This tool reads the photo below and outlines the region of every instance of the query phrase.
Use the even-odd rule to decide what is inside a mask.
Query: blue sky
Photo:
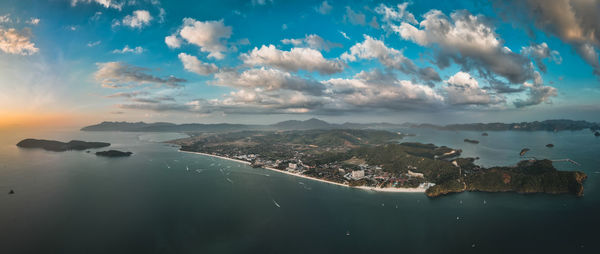
[[[551,118],[567,118],[599,121],[599,66],[598,59],[600,24],[594,14],[600,11],[599,2],[574,0],[546,1],[411,1],[215,1],[89,0],[9,1],[0,2],[0,113],[22,119],[47,115],[63,115],[78,124],[108,120],[194,122],[244,122],[253,123],[317,117],[335,122],[348,121],[426,122],[439,123],[540,120]]]

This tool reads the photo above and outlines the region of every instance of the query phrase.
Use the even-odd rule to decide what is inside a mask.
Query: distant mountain
[[[296,120],[289,120],[270,125],[255,125],[233,124],[224,123],[216,124],[176,124],[160,122],[158,123],[150,123],[138,122],[134,123],[122,122],[103,122],[99,124],[84,127],[80,130],[87,131],[115,131],[138,132],[224,132],[248,130],[299,130],[322,129],[336,129],[349,128],[346,124],[342,125],[338,124],[331,124],[315,118],[302,121]],[[368,128],[368,125],[361,125],[360,127],[356,126],[351,129],[359,129]]]
[[[275,129],[282,130],[298,130],[321,129],[329,129],[338,128],[338,125],[325,122],[325,121],[314,118],[303,121],[295,120],[290,120],[277,123],[269,126]]]
[[[136,132],[191,132],[195,131],[202,132],[221,132],[245,130],[256,129],[261,129],[262,126],[251,125],[233,124],[224,123],[218,124],[177,124],[160,122],[156,123],[150,123],[138,122],[134,123],[124,122],[102,122],[102,123],[94,125],[83,127],[81,131],[113,131]]]
[[[185,124],[176,124],[163,122],[151,123],[137,122],[133,123],[127,122],[104,122],[82,128],[83,131],[114,131],[137,132],[225,132],[249,130],[263,130],[267,131],[278,130],[301,130],[324,129],[376,129],[385,130],[405,128],[428,128],[442,130],[494,131],[512,130],[527,131],[536,131],[540,130],[547,131],[578,130],[587,129],[596,130],[600,130],[600,124],[584,121],[565,120],[565,119],[528,122],[514,123],[480,123],[443,125],[403,123],[405,124],[379,123],[352,123],[348,122],[341,124],[334,124],[315,118],[302,121],[298,120],[292,120],[284,121],[269,125],[252,125],[221,123],[217,124],[201,124],[197,123]]]
[[[509,123],[482,123],[460,124],[455,124],[442,126],[430,124],[408,124],[405,126],[416,128],[429,128],[443,130],[451,130],[456,131],[460,130],[475,131],[504,131],[508,130],[523,131],[546,131],[581,130],[585,129],[596,130],[600,129],[600,124],[591,122],[562,119],[556,119],[554,120],[537,121],[531,122]]]

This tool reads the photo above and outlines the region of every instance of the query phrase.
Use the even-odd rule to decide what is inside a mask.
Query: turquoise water
[[[3,133],[0,137],[0,253],[376,253],[454,253],[599,253],[600,246],[598,229],[600,225],[600,173],[600,140],[587,131],[573,132],[489,132],[489,137],[483,137],[477,132],[455,132],[424,130],[407,130],[418,135],[405,140],[427,142],[463,149],[464,156],[478,156],[480,165],[510,165],[519,161],[518,152],[524,147],[531,148],[530,155],[554,159],[570,158],[582,164],[578,167],[567,163],[555,163],[561,170],[582,170],[588,174],[583,198],[566,195],[522,195],[507,193],[463,193],[430,200],[421,193],[375,193],[316,182],[262,169],[256,169],[231,161],[178,152],[176,147],[158,142],[182,136],[178,134],[94,133],[67,131],[39,133]],[[130,158],[101,158],[89,153],[73,151],[59,153],[40,150],[19,149],[14,144],[26,137],[66,140],[77,139],[112,142],[112,148],[134,152]],[[464,137],[480,140],[478,146],[463,142]],[[556,144],[554,148],[545,148],[546,143]],[[6,195],[10,189],[15,189],[15,195]]]

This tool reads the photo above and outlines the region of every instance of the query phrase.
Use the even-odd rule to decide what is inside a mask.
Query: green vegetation
[[[39,148],[50,151],[55,151],[59,152],[71,150],[84,150],[92,148],[98,148],[110,146],[110,143],[98,142],[88,142],[76,140],[73,140],[69,142],[63,142],[52,140],[25,139],[16,144],[18,147],[27,148]]]
[[[282,170],[289,170],[329,181],[347,184],[351,186],[388,187],[415,187],[425,183],[435,183],[436,185],[427,189],[426,194],[430,197],[465,191],[507,192],[532,193],[540,192],[557,194],[562,193],[571,193],[579,196],[583,194],[583,185],[586,175],[580,172],[564,172],[556,170],[550,160],[523,160],[513,167],[501,167],[483,168],[475,164],[473,158],[460,158],[461,150],[420,143],[397,143],[404,135],[386,131],[368,130],[329,129],[325,130],[280,131],[247,131],[218,134],[206,134],[178,140],[172,142],[181,145],[181,150],[201,152],[245,159],[257,166],[265,165]],[[352,177],[352,171],[363,171],[358,178]]]

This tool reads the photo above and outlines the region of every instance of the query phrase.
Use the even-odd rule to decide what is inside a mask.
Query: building
[[[363,170],[355,170],[353,171],[352,172],[352,178],[355,179],[360,179],[364,178],[365,174],[365,171]]]
[[[289,163],[288,166],[289,169],[296,170],[297,168],[297,164],[293,163]]]
[[[424,178],[423,177],[425,176],[421,173],[411,172],[413,171],[408,170],[408,173],[407,174],[412,177]]]

